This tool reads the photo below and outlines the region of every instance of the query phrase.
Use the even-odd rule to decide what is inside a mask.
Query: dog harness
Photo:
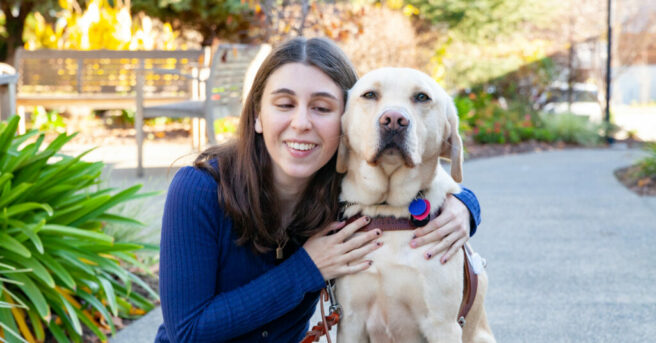
[[[411,205],[409,209],[411,213],[411,217],[402,219],[391,217],[381,217],[371,218],[370,222],[358,231],[369,231],[375,229],[379,229],[382,231],[390,231],[413,230],[419,227],[423,227],[441,213],[441,208],[434,213],[430,213],[430,202],[424,200],[419,196]],[[327,341],[331,343],[331,339],[328,333],[332,327],[338,324],[342,314],[341,306],[337,301],[334,295],[334,280],[331,280],[326,283],[326,288],[322,290],[320,298],[322,320],[317,323],[306,335],[300,343],[318,342],[321,336],[326,335]],[[478,283],[478,272],[472,263],[472,250],[466,243],[463,248],[465,262],[464,265],[464,279],[463,296],[457,318],[458,323],[462,328],[466,323],[466,317],[473,305],[476,296]],[[323,302],[329,299],[331,304],[329,315],[325,316]],[[350,224],[360,217],[355,216],[346,220],[346,225]],[[344,209],[347,203],[342,203],[342,209]]]
[[[463,296],[458,315],[457,320],[461,327],[464,327],[466,317],[473,305],[476,295],[478,283],[478,277],[472,263],[472,252],[470,247],[465,243],[463,250],[465,258],[464,269],[464,281]],[[358,231],[369,231],[377,228],[383,231],[389,231],[412,230],[416,229],[421,226],[416,226],[414,221],[410,219],[402,219],[391,217],[380,217],[376,218],[371,218],[371,222]],[[434,214],[429,215],[431,221],[440,214],[440,209]],[[346,222],[347,225],[358,219],[357,217],[351,217]]]

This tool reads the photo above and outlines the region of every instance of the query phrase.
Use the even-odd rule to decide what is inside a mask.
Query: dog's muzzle
[[[408,130],[410,123],[408,116],[401,111],[395,110],[387,110],[379,117],[379,134],[380,138],[379,147],[373,162],[377,163],[378,159],[384,154],[388,152],[393,153],[397,151],[407,167],[415,167],[408,151],[406,139],[407,141]]]

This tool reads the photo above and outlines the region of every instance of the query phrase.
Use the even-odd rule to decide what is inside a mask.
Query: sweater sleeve
[[[477,198],[473,192],[467,188],[461,186],[462,190],[460,193],[453,195],[457,198],[467,207],[470,213],[470,237],[474,235],[476,231],[478,226],[481,222],[481,211],[479,202]]]
[[[306,293],[320,290],[324,285],[323,277],[305,250],[301,248],[282,263],[244,285],[226,292],[216,291],[221,246],[229,242],[230,237],[222,237],[223,212],[218,203],[217,184],[207,173],[191,167],[185,167],[178,172],[170,185],[165,206],[160,247],[160,291],[162,308],[167,337],[173,342],[220,342],[248,333],[290,311],[301,302]]]

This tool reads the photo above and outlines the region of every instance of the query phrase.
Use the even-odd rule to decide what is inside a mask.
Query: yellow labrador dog
[[[383,68],[371,72],[362,77],[349,92],[348,101],[342,120],[343,135],[338,152],[337,172],[346,173],[342,186],[341,201],[345,202],[344,217],[348,218],[361,215],[406,218],[410,216],[408,205],[420,195],[431,203],[431,209],[438,210],[448,193],[457,193],[462,179],[462,142],[458,132],[458,117],[452,100],[440,86],[427,75],[416,70],[403,68]],[[457,318],[463,297],[464,255],[462,249],[445,264],[423,258],[424,248],[413,249],[408,245],[412,238],[412,230],[399,231],[385,231],[381,237],[384,245],[364,258],[375,261],[368,270],[338,279],[336,283],[337,298],[343,307],[343,315],[339,325],[337,337],[339,342],[495,342],[486,318],[483,301],[487,285],[487,278],[481,265],[478,271],[478,292],[462,329]],[[450,176],[439,164],[441,156],[451,160]]]

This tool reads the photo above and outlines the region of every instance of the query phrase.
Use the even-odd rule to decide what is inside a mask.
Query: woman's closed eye
[[[313,106],[312,109],[318,112],[323,113],[329,113],[333,111],[332,108],[327,107],[323,106]]]
[[[277,103],[274,105],[278,108],[283,109],[289,109],[294,108],[295,104],[291,102],[283,102],[281,103]]]

